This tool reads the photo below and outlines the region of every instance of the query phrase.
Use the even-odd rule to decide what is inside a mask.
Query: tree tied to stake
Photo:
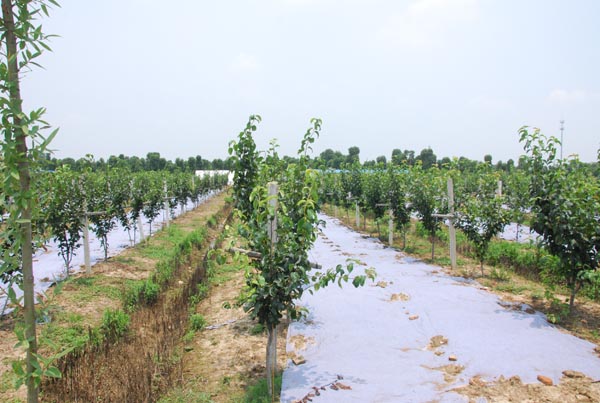
[[[238,213],[242,223],[239,233],[246,239],[249,248],[261,256],[246,273],[246,286],[243,297],[245,310],[267,328],[269,342],[267,353],[267,380],[270,393],[274,397],[274,377],[276,358],[276,328],[285,314],[292,319],[298,319],[301,313],[295,304],[307,288],[311,293],[333,282],[341,283],[350,280],[349,276],[353,269],[352,263],[322,272],[311,273],[308,252],[317,238],[320,221],[317,215],[319,208],[318,194],[320,179],[319,173],[309,168],[311,146],[319,135],[322,123],[320,119],[313,119],[302,140],[297,162],[287,164],[277,155],[277,145],[272,142],[270,150],[262,157],[257,151],[252,135],[261,119],[259,115],[253,115],[237,140],[230,143],[229,152],[232,156],[234,169],[234,197]],[[368,271],[366,275],[355,276],[352,281],[355,287],[363,285],[368,277],[374,277],[374,271]],[[278,188],[276,194],[269,194],[268,183],[277,182]],[[275,223],[276,237],[269,230]]]

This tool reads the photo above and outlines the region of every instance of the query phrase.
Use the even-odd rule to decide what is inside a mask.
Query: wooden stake
[[[449,211],[452,216],[450,220],[449,227],[450,249],[450,254],[452,271],[456,269],[456,233],[454,223],[454,213],[455,215],[454,206],[454,195],[453,182],[452,178],[448,178],[447,185],[448,196],[449,202],[448,200]]]
[[[393,212],[393,210],[391,209],[390,208],[389,213],[388,232],[389,230],[388,238],[388,242],[390,247],[394,246],[393,245],[394,233]]]
[[[170,220],[169,214],[170,216],[169,201],[167,191],[167,185],[166,181],[167,180],[163,181],[164,195],[164,200],[165,220],[165,226],[168,227],[170,223],[169,218]]]
[[[83,235],[84,257],[84,261],[86,272],[87,274],[91,274],[91,260],[90,255],[89,232],[89,221],[87,207],[87,201],[84,197],[83,206],[84,210],[83,227]],[[68,267],[67,272],[68,274]]]
[[[145,236],[144,234],[143,223],[141,216],[142,213],[140,211],[140,214],[137,219],[137,224],[139,231],[140,243],[144,240]]]
[[[453,182],[452,178],[448,178],[447,185],[449,214],[432,214],[433,217],[448,219],[449,223],[448,225],[449,229],[449,244],[451,263],[452,270],[456,269],[456,233],[454,223],[455,216],[454,205],[454,197]],[[432,237],[432,260],[433,258],[434,242]]]
[[[267,327],[268,341],[266,352],[266,361],[267,383],[268,391],[272,402],[275,398],[275,377],[277,357],[277,330],[276,326],[270,325]],[[273,209],[274,214],[270,218],[270,224],[268,228],[268,232],[271,243],[271,254],[273,253],[277,240],[277,205],[278,185],[275,181],[268,183],[269,206]]]

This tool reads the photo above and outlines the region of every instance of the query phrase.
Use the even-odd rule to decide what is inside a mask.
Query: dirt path
[[[207,296],[197,307],[196,313],[203,315],[207,323],[207,329],[196,333],[193,339],[188,340],[185,346],[186,352],[183,359],[183,379],[182,388],[197,394],[206,394],[214,403],[234,402],[243,397],[248,385],[256,383],[258,379],[265,377],[266,332],[255,322],[251,321],[241,307],[236,307],[235,303],[244,285],[244,271],[234,265],[228,264],[216,268],[211,279],[211,286]],[[278,335],[278,364],[282,369],[287,360],[285,356],[286,326],[282,325]]]
[[[375,267],[378,273],[378,281],[358,290],[346,285],[343,290],[336,287],[303,298],[302,302],[311,312],[306,321],[291,323],[288,333],[288,349],[294,350],[294,338],[303,337],[312,341],[302,353],[306,361],[303,365],[290,365],[283,376],[282,402],[306,401],[321,402],[353,401],[360,402],[450,402],[567,401],[600,402],[600,385],[591,381],[600,379],[600,360],[595,353],[593,344],[569,335],[548,323],[544,315],[526,306],[505,303],[475,282],[447,275],[439,268],[410,259],[372,239],[366,239],[327,218],[327,227],[311,252],[311,259],[330,268],[350,257],[358,262],[355,269],[359,273],[367,267]],[[557,384],[561,386],[546,386],[542,382]]]

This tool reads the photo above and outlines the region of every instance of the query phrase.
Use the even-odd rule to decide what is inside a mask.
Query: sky
[[[359,146],[361,160],[390,155],[395,148],[417,151],[430,146],[439,158],[463,156],[480,161],[488,153],[496,160],[517,159],[524,152],[517,132],[522,125],[538,127],[546,134],[560,137],[560,121],[564,119],[564,155],[578,154],[583,161],[595,161],[600,139],[600,0],[232,0],[210,1],[106,0],[100,1],[64,0],[43,23],[44,32],[59,35],[50,42],[54,52],[44,54],[38,61],[45,67],[28,72],[21,84],[26,107],[47,107],[46,119],[61,130],[51,145],[57,157],[80,157],[91,153],[97,158],[120,154],[143,156],[154,151],[169,159],[201,155],[204,159],[227,158],[227,146],[245,126],[250,114],[260,114],[263,119],[255,136],[260,149],[267,149],[270,139],[277,138],[281,155],[295,155],[312,116],[324,119],[321,135],[314,147],[315,155],[328,148],[345,152],[352,146]]]

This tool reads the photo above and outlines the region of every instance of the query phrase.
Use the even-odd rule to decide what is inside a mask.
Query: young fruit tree
[[[444,178],[439,173],[438,169],[434,167],[424,171],[420,165],[416,165],[411,171],[411,196],[412,208],[416,213],[430,237],[432,247],[431,252],[431,259],[433,260],[435,256],[435,240],[436,234],[441,226],[441,221],[435,214],[445,213],[442,205],[443,185]]]
[[[544,136],[539,130],[522,127],[519,132],[528,158],[527,168],[531,178],[529,189],[533,207],[532,227],[542,238],[542,242],[549,251],[561,261],[556,274],[563,279],[570,290],[569,310],[572,311],[576,294],[585,283],[596,278],[600,257],[600,185],[598,179],[589,173],[575,157],[566,160],[557,158],[557,148],[560,144],[557,138]]]
[[[1,0],[2,16],[0,23],[2,46],[0,62],[0,109],[2,140],[0,144],[3,159],[2,168],[2,193],[13,199],[8,208],[8,219],[4,224],[2,231],[2,245],[8,242],[13,256],[20,256],[20,265],[22,273],[22,286],[24,294],[24,307],[25,331],[20,341],[27,351],[25,371],[19,366],[14,367],[20,382],[27,384],[27,399],[29,403],[38,402],[38,390],[42,375],[59,376],[54,368],[46,368],[41,365],[37,351],[37,342],[35,321],[32,235],[32,221],[36,220],[37,210],[34,194],[31,190],[31,174],[32,166],[43,154],[56,132],[55,130],[46,137],[41,133],[49,125],[42,119],[46,109],[40,108],[27,113],[23,112],[23,101],[20,88],[21,73],[38,64],[35,60],[48,48],[47,42],[49,37],[43,33],[36,20],[43,15],[48,15],[48,4],[58,5],[54,0]],[[2,270],[7,264],[10,269],[14,268],[14,262],[2,260]]]
[[[318,172],[309,168],[309,152],[321,129],[321,120],[315,118],[303,138],[296,162],[287,164],[277,156],[275,145],[271,147],[265,158],[259,157],[252,135],[261,117],[254,115],[250,119],[244,131],[240,133],[237,140],[230,143],[229,152],[232,156],[234,169],[234,198],[241,224],[239,232],[256,256],[260,256],[246,272],[245,310],[266,327],[268,336],[267,357],[267,381],[270,394],[274,399],[274,379],[276,364],[276,329],[286,313],[290,319],[297,319],[300,314],[296,302],[307,288],[311,292],[336,281],[341,285],[342,281],[348,281],[353,267],[339,265],[334,269],[311,274],[308,252],[317,238],[319,223],[317,213],[319,209],[318,191],[320,180]],[[365,283],[367,276],[354,276],[353,283],[356,287]]]
[[[476,173],[478,187],[475,193],[463,198],[462,202],[459,206],[455,221],[455,225],[460,228],[467,238],[475,247],[475,254],[480,264],[480,268],[483,276],[483,264],[492,238],[502,231],[508,222],[508,216],[509,212],[503,208],[503,198],[496,194],[497,184],[497,176],[487,172]],[[486,170],[485,165],[480,168]]]

